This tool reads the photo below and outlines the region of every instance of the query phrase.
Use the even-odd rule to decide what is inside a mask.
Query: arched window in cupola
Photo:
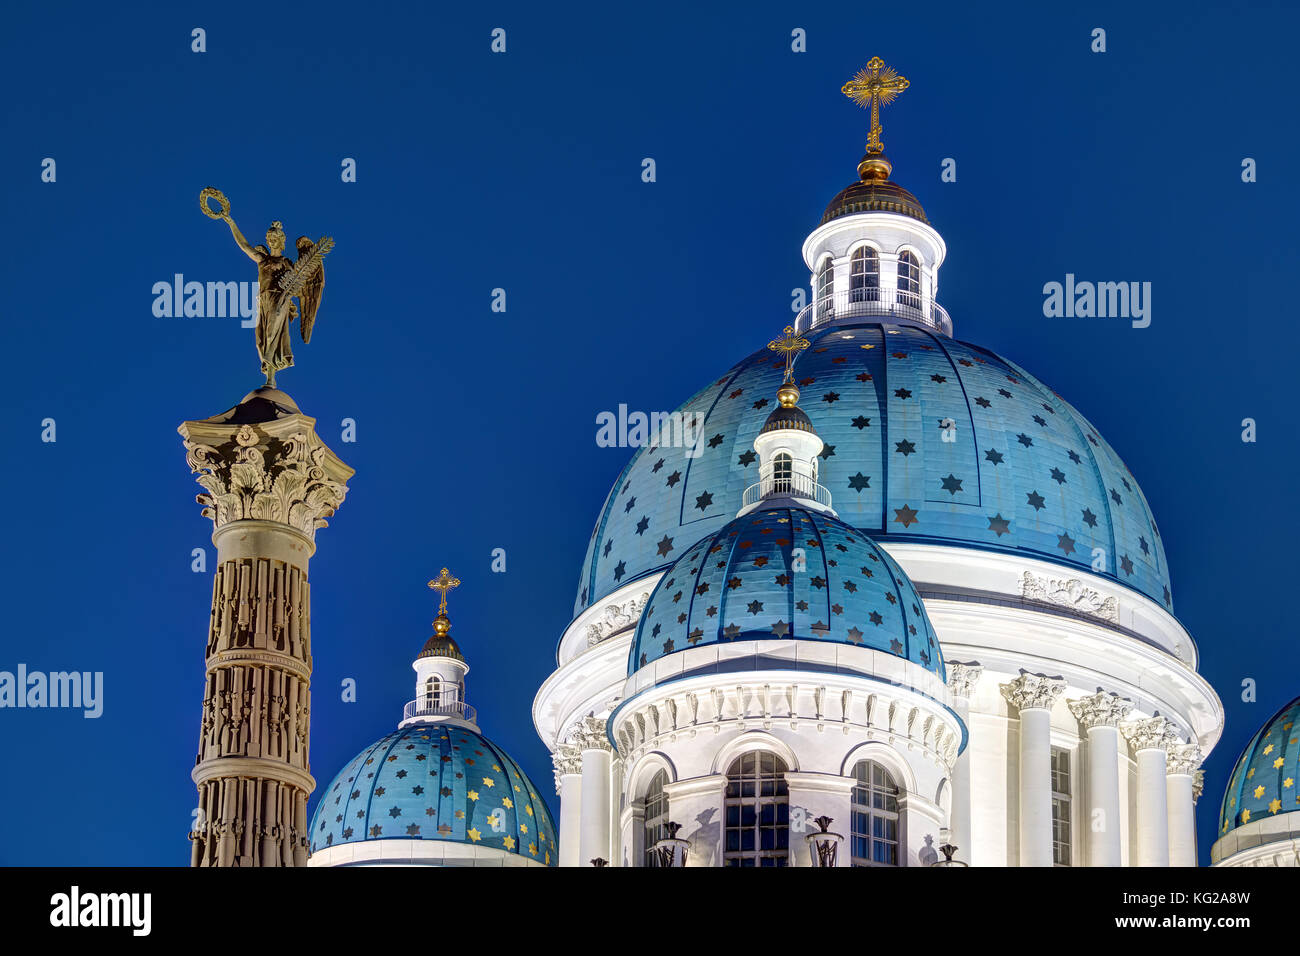
[[[789,851],[789,797],[785,774],[788,768],[783,760],[771,753],[759,751],[744,754],[736,758],[728,769],[725,796],[725,841],[724,860],[727,867],[784,867],[788,865]]]
[[[815,285],[816,307],[816,317],[820,320],[833,314],[834,273],[832,260],[828,255],[822,262],[817,272]]]
[[[908,250],[899,253],[897,285],[899,303],[916,308],[920,308],[921,282],[920,266],[915,254]]]
[[[791,493],[792,475],[793,471],[792,464],[792,456],[782,451],[775,456],[773,464],[773,493]]]
[[[436,677],[431,677],[426,680],[425,687],[425,710],[433,710],[441,705],[442,691],[440,682]]]
[[[850,293],[850,302],[873,302],[879,300],[879,256],[873,248],[864,246],[856,250],[851,256]]]
[[[852,865],[856,867],[869,866],[899,866],[899,789],[893,777],[887,769],[875,761],[863,760],[855,765],[853,775],[856,782],[852,792]]]

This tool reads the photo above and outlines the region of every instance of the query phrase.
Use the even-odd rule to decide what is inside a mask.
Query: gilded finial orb
[[[800,397],[800,391],[792,382],[787,381],[778,389],[777,396],[781,407],[787,408],[791,408],[796,406]]]

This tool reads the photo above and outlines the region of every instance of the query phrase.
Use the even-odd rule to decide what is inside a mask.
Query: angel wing
[[[297,293],[301,308],[300,334],[304,343],[309,343],[312,329],[322,296],[324,283],[323,261],[320,261],[303,282]],[[295,241],[298,254],[297,265],[307,263],[312,257],[317,245],[308,236],[301,236]],[[322,258],[324,253],[329,251],[329,246],[324,246],[318,259]]]

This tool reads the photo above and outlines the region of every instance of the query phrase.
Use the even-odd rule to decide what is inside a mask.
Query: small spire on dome
[[[801,394],[793,382],[793,363],[798,354],[810,346],[809,340],[797,334],[793,326],[788,325],[783,331],[783,336],[768,343],[769,349],[783,354],[786,366],[784,380],[776,395],[782,408],[794,408]]]
[[[880,106],[890,103],[910,85],[908,79],[898,74],[892,67],[888,67],[879,57],[873,57],[866,66],[842,87],[842,93],[864,108],[869,108],[871,112],[871,127],[865,155],[857,167],[861,181],[887,181],[893,167],[885,157],[883,145],[881,141]]]
[[[461,584],[460,580],[450,574],[447,568],[443,566],[438,577],[428,583],[428,587],[440,593],[439,613],[433,622],[434,631],[438,637],[446,637],[451,627],[447,612],[447,593]]]

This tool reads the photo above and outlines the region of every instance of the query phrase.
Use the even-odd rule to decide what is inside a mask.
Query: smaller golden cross
[[[428,583],[428,587],[440,592],[439,615],[445,615],[447,604],[447,593],[461,584],[460,580],[450,574],[448,568],[442,568],[438,577]]]
[[[866,150],[868,154],[883,154],[883,145],[880,139],[881,129],[879,115],[879,105],[890,103],[909,86],[909,81],[883,62],[879,57],[873,57],[864,69],[860,70],[853,79],[842,87],[842,93],[862,106],[871,110],[871,128]]]
[[[786,381],[792,381],[792,369],[794,361],[798,354],[810,346],[809,340],[798,335],[793,326],[787,326],[783,331],[783,337],[772,341],[768,343],[768,349],[784,354],[786,365]]]

